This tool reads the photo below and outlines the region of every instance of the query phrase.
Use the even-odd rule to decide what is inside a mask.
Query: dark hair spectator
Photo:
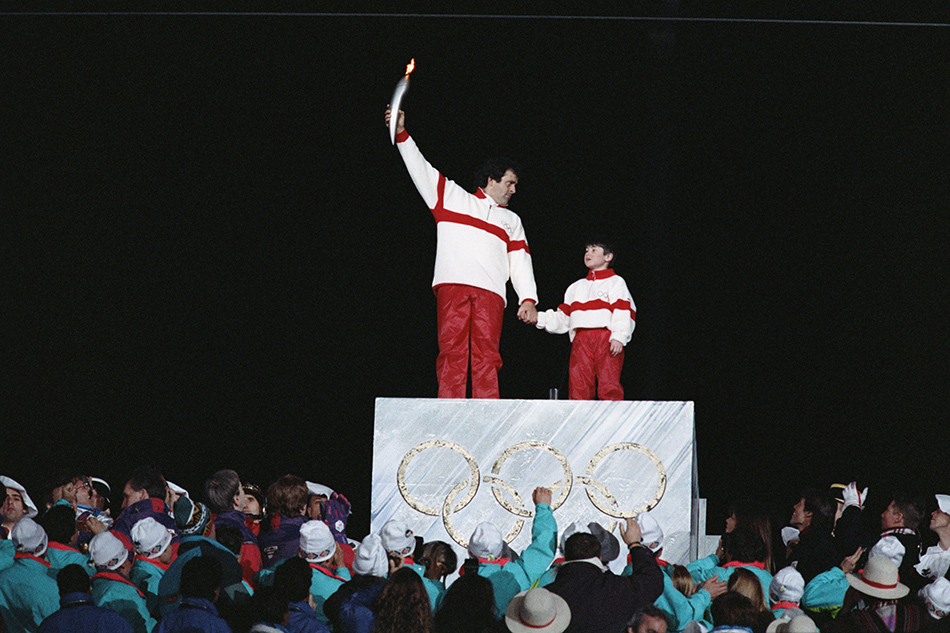
[[[892,501],[895,507],[902,515],[903,523],[905,527],[913,530],[917,528],[924,515],[924,509],[925,505],[922,499],[902,492],[895,495]]]
[[[733,591],[727,591],[713,600],[710,609],[714,626],[721,626],[725,625],[746,627],[752,629],[758,625],[758,616],[752,603],[746,596]]]
[[[600,557],[601,547],[599,540],[592,534],[579,532],[570,536],[565,543],[564,550],[566,561],[581,560]]]
[[[747,563],[756,562],[762,562],[765,556],[765,546],[761,538],[749,528],[738,528],[722,536],[722,547],[726,561]]]
[[[128,486],[134,491],[145,490],[150,498],[164,500],[166,499],[166,482],[160,470],[156,467],[152,465],[144,465],[134,470],[127,480]]]
[[[49,540],[55,542],[65,545],[70,545],[76,533],[76,526],[75,511],[69,506],[60,504],[49,508],[39,519],[38,523],[42,526],[46,533]]]
[[[261,622],[272,625],[284,625],[289,617],[289,601],[287,596],[275,587],[265,587],[258,588],[251,600],[255,622]],[[252,632],[258,627],[252,627]]]
[[[810,525],[814,528],[825,530],[830,530],[834,527],[835,516],[837,509],[837,501],[826,491],[820,491],[814,488],[810,488],[803,491],[801,497],[805,500],[804,507],[805,511],[811,513],[811,521]]]
[[[509,169],[518,177],[523,168],[516,162],[507,158],[493,158],[484,162],[475,172],[475,186],[479,188],[484,188],[488,183],[489,178],[499,183]]]
[[[297,602],[306,601],[309,594],[312,580],[312,568],[304,559],[297,557],[292,557],[276,567],[274,574],[274,587],[283,592],[291,602]]]
[[[474,574],[465,574],[450,585],[443,598],[441,606],[435,615],[434,626],[436,633],[479,633],[494,623],[497,618],[492,584],[487,578]]]
[[[91,589],[91,579],[89,575],[80,565],[74,563],[65,566],[57,573],[56,580],[60,596],[64,596],[71,593],[90,593]]]
[[[300,477],[290,474],[286,474],[270,485],[267,490],[267,509],[271,514],[292,517],[301,516],[307,506],[309,498],[309,492],[305,480]]]
[[[234,497],[241,493],[241,484],[238,474],[233,470],[226,469],[215,472],[205,483],[205,491],[209,509],[214,513],[225,513],[234,509]]]
[[[628,630],[634,633],[638,633],[642,621],[648,617],[655,618],[659,618],[669,627],[669,616],[664,612],[651,603],[643,607],[633,614],[627,624]]]
[[[450,545],[442,541],[433,541],[425,544],[422,554],[418,562],[426,567],[426,577],[435,580],[441,580],[452,573],[457,569],[458,561],[457,555]]]
[[[770,518],[760,503],[749,499],[744,499],[730,505],[728,510],[727,533],[738,527],[749,528],[761,538],[765,546],[765,557],[760,561],[766,564],[765,571],[772,573],[775,567],[772,555],[772,532]]]
[[[433,627],[433,622],[429,599],[423,581],[416,572],[409,568],[404,567],[395,571],[386,582],[378,600],[378,610],[373,631],[375,633],[429,633]]]
[[[215,528],[215,540],[220,544],[239,557],[240,555],[243,542],[243,536],[239,528],[232,525],[222,525]]]
[[[183,597],[204,599],[214,602],[217,597],[223,574],[221,565],[218,560],[210,556],[198,556],[188,561],[182,569],[179,590]]]

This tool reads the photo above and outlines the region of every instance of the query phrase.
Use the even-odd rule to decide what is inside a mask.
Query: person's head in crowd
[[[217,601],[223,576],[221,564],[214,556],[197,556],[187,561],[182,568],[179,590],[182,597],[206,600],[213,603]]]
[[[619,540],[605,528],[596,522],[590,522],[587,526],[591,534],[598,538],[601,544],[601,559],[604,564],[608,564],[619,557],[621,550]]]
[[[123,488],[123,495],[122,510],[147,499],[160,499],[163,503],[167,496],[167,486],[164,477],[159,469],[152,465],[145,465],[136,469],[128,478]]]
[[[76,515],[71,506],[61,504],[50,507],[39,520],[50,541],[69,546],[75,546],[78,538]]]
[[[650,604],[638,610],[627,623],[627,633],[666,633],[669,625],[668,616],[661,610],[654,605]]]
[[[128,578],[133,564],[133,560],[125,546],[111,531],[104,531],[94,536],[90,542],[89,551],[91,561],[100,572],[114,572]]]
[[[758,613],[751,602],[746,596],[734,591],[727,591],[713,600],[710,607],[710,611],[714,626],[721,626],[746,627],[751,629],[757,626],[759,620]]]
[[[942,544],[946,539],[950,539],[950,495],[938,494],[935,496],[937,503],[937,507],[931,514],[929,529],[936,533]]]
[[[924,515],[923,509],[924,505],[921,499],[902,493],[895,495],[889,505],[881,514],[881,530],[885,531],[897,528],[907,528],[913,530],[917,528]]]
[[[352,565],[354,573],[361,576],[372,576],[385,579],[389,570],[388,556],[382,545],[379,535],[370,533],[356,548]]]
[[[641,541],[644,546],[658,557],[662,554],[664,538],[664,534],[659,524],[653,516],[648,513],[643,513],[638,517],[637,521],[641,529]]]
[[[772,538],[771,521],[767,512],[758,501],[751,499],[744,499],[734,503],[729,507],[726,522],[726,534],[738,527],[748,528],[758,535],[766,547],[765,558],[761,561],[766,564],[766,571],[771,571],[772,563],[772,557],[771,546]]]
[[[561,633],[571,624],[571,612],[568,603],[560,596],[544,588],[534,588],[519,593],[512,599],[507,608],[504,621],[507,629],[513,633]]]
[[[565,543],[564,549],[565,561],[584,560],[594,558],[599,559],[601,554],[601,547],[600,542],[597,537],[591,534],[582,532],[578,532],[570,536]]]
[[[245,514],[249,517],[257,521],[261,520],[264,516],[266,512],[266,502],[264,493],[258,485],[251,483],[243,483],[243,488],[245,493],[246,501]]]
[[[413,531],[409,528],[408,524],[402,521],[390,520],[385,523],[380,531],[381,542],[388,555],[392,557],[410,557],[415,548],[416,544]]]
[[[100,503],[98,498],[99,493],[93,484],[92,478],[86,475],[78,475],[73,478],[73,483],[76,493],[76,501],[78,505],[87,508],[98,508]]]
[[[559,549],[562,555],[564,554],[566,541],[573,535],[577,533],[590,533],[589,528],[583,524],[575,521],[567,525],[562,531],[560,540],[558,544]]]
[[[235,557],[239,557],[243,543],[243,535],[237,526],[224,524],[215,528],[214,536],[214,540],[237,556]]]
[[[379,607],[373,633],[404,633],[408,631],[427,633],[432,630],[433,622],[429,599],[421,577],[409,567],[403,567],[394,571],[384,584],[377,603]]]
[[[48,537],[42,526],[29,517],[24,517],[17,522],[13,527],[10,533],[10,538],[13,542],[14,546],[16,552],[41,558],[45,557],[48,544]]]
[[[130,533],[132,542],[137,555],[149,559],[158,561],[164,564],[170,564],[174,549],[170,547],[172,540],[172,535],[167,528],[151,517],[147,517],[136,522],[133,526]]]
[[[441,606],[435,614],[434,626],[436,633],[480,633],[493,624],[497,619],[492,582],[486,578],[477,574],[466,574],[461,576],[450,585],[443,597]]]
[[[205,491],[209,509],[212,513],[223,514],[235,510],[243,512],[246,504],[246,497],[237,472],[229,469],[225,469],[215,472],[205,483]]]
[[[306,513],[309,519],[314,520],[323,520],[324,510],[325,505],[334,491],[330,488],[324,485],[315,482],[305,481],[309,493]]]
[[[863,596],[865,605],[871,606],[895,601],[907,595],[909,588],[905,585],[899,582],[898,565],[885,556],[871,556],[864,568],[859,574],[846,573],[846,578],[851,588]]]
[[[804,490],[798,503],[794,506],[792,515],[789,522],[791,526],[803,532],[809,529],[831,530],[834,525],[834,519],[837,508],[837,502],[827,492],[823,492],[813,488],[809,488]]]
[[[918,593],[919,597],[926,607],[928,612],[931,617],[938,620],[950,615],[950,580],[944,577],[940,577],[930,583],[925,585]]]
[[[336,552],[337,544],[327,525],[321,521],[311,520],[303,524],[300,529],[300,537],[298,555],[309,563],[324,563],[330,560]]]
[[[749,528],[737,528],[731,532],[723,535],[722,540],[723,562],[727,563],[732,562],[747,563],[762,562],[765,556],[765,546],[760,537]]]
[[[739,568],[735,569],[729,578],[727,585],[727,589],[741,594],[748,597],[754,608],[758,612],[770,610],[765,598],[761,582],[755,574],[747,569]]]
[[[80,565],[74,563],[65,566],[58,572],[56,577],[57,585],[60,597],[64,597],[69,594],[74,593],[91,593],[91,579],[89,575]]]
[[[187,490],[180,486],[170,481],[166,480],[166,504],[169,508],[174,507],[174,505],[181,496],[190,496]]]
[[[804,591],[805,584],[803,576],[794,567],[788,566],[778,571],[772,579],[769,586],[769,596],[772,603],[788,603],[796,605],[800,604]]]
[[[312,580],[312,569],[306,561],[298,557],[292,557],[276,567],[274,574],[274,587],[285,595],[291,603],[312,602],[310,591]]]
[[[674,587],[678,591],[688,598],[693,595],[695,588],[695,582],[690,572],[687,567],[680,565],[673,565],[670,573],[670,577]]]
[[[75,471],[62,468],[57,468],[48,474],[44,487],[45,493],[43,500],[45,508],[49,508],[54,504],[58,502],[63,501],[75,508],[76,504],[76,491],[74,480],[80,477]]]
[[[10,531],[15,523],[24,517],[35,517],[38,513],[37,508],[27,493],[24,487],[14,480],[5,476],[0,476],[0,483],[5,487],[6,497],[0,509],[0,516],[2,516],[2,526]]]
[[[286,474],[270,485],[267,491],[267,508],[271,514],[287,517],[300,517],[306,512],[310,495],[305,480],[292,474]]]
[[[176,525],[182,537],[195,536],[202,536],[214,539],[214,523],[210,520],[211,516],[208,507],[203,503],[194,501],[188,497],[182,496],[176,501],[173,512]]]
[[[457,556],[452,547],[448,543],[441,541],[432,541],[425,544],[422,551],[422,555],[417,562],[425,566],[426,570],[425,574],[427,578],[435,580],[443,580],[457,569],[458,563]]]
[[[112,491],[110,485],[103,479],[91,476],[90,481],[95,493],[93,500],[93,507],[98,508],[101,512],[109,513],[111,508],[111,501],[110,496]]]
[[[272,586],[259,587],[251,599],[251,606],[254,616],[254,622],[273,626],[278,625],[285,628],[289,621],[289,600],[287,595]],[[277,631],[286,631],[286,628],[281,629],[271,629]]]

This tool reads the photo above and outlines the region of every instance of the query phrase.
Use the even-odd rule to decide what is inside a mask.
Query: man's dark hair
[[[215,592],[221,585],[223,573],[220,562],[212,556],[197,556],[186,563],[181,571],[180,592],[183,597],[188,597],[215,601]]]
[[[75,533],[76,525],[75,512],[71,506],[59,504],[52,507],[47,510],[38,521],[48,536],[49,541],[53,541],[61,544],[68,545]]]
[[[902,515],[904,526],[910,529],[916,529],[924,515],[924,504],[923,500],[902,492],[895,495],[892,501],[897,509]]]
[[[62,597],[70,593],[90,593],[91,587],[91,579],[88,573],[79,565],[74,563],[67,565],[60,570],[57,575],[56,580],[60,596]]]
[[[616,254],[612,246],[607,242],[595,236],[586,242],[585,247],[590,246],[602,247],[605,256],[608,255],[614,255],[607,264],[607,268],[612,268],[616,261]]]
[[[54,489],[69,484],[76,478],[82,476],[82,474],[70,469],[63,468],[59,468],[50,475],[48,477],[45,484],[45,496],[44,500],[46,504],[50,505],[54,503],[52,493]]]
[[[669,617],[661,610],[652,604],[647,604],[637,611],[633,615],[626,625],[631,628],[634,633],[637,633],[640,624],[644,617],[648,616],[653,617],[662,618],[669,628]]]
[[[259,587],[251,599],[256,621],[262,621],[269,624],[282,624],[285,616],[289,610],[289,604],[288,597],[281,591],[274,587],[268,587]]]
[[[209,508],[214,513],[225,513],[234,509],[234,496],[240,494],[241,486],[239,476],[234,470],[226,469],[215,472],[205,483],[205,491]]]
[[[575,533],[569,537],[565,543],[564,549],[565,559],[569,561],[576,560],[581,560],[591,558],[599,558],[601,553],[601,545],[598,539],[594,535],[587,533]]]
[[[475,171],[475,186],[478,188],[484,188],[488,183],[489,178],[497,182],[501,181],[507,171],[511,170],[517,177],[523,168],[516,162],[507,158],[491,158],[484,163]]]
[[[166,497],[166,482],[160,470],[156,467],[152,465],[140,466],[127,479],[128,484],[134,491],[145,490],[149,497],[153,499],[159,499],[164,501]]]
[[[765,545],[760,536],[748,528],[738,528],[722,536],[722,547],[729,560],[743,563],[760,562],[764,561],[766,553]]]
[[[746,627],[750,629],[758,628],[758,619],[752,603],[746,596],[733,591],[727,591],[713,600],[710,609],[713,621],[716,626],[729,625]]]
[[[294,556],[277,566],[274,572],[274,587],[285,594],[290,602],[299,602],[307,600],[312,580],[313,571],[308,563],[302,558]]]
[[[215,540],[220,544],[239,557],[243,543],[243,535],[238,527],[233,525],[224,524],[215,527]]]
[[[802,497],[805,501],[804,510],[812,513],[811,522],[811,527],[830,531],[834,525],[834,519],[837,508],[837,502],[828,491],[820,491],[814,488],[808,488],[802,492]]]

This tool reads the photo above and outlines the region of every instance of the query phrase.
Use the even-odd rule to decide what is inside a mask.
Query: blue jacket
[[[144,594],[129,580],[118,573],[105,571],[96,573],[92,578],[92,597],[99,606],[115,611],[129,622],[136,633],[150,633],[155,626],[156,622],[149,613],[147,608]]]
[[[59,597],[56,582],[48,576],[49,563],[43,559],[25,553],[17,553],[13,564],[0,573],[0,613],[6,625],[7,633],[36,632],[43,620],[59,609]]]
[[[269,568],[284,560],[296,555],[299,548],[300,528],[308,519],[306,516],[290,517],[279,515],[272,519],[272,529],[259,537],[259,544],[263,568]]]
[[[343,631],[338,633],[371,633],[374,629],[376,613],[373,608],[374,602],[381,593],[385,583],[378,583],[353,594],[341,604],[339,611],[339,619],[343,626]]]
[[[205,633],[232,633],[227,623],[220,617],[214,604],[208,600],[190,597],[182,598],[179,608],[164,616],[156,629],[154,633],[183,633],[191,631],[201,631]]]
[[[309,602],[304,601],[300,602],[293,602],[289,604],[289,620],[286,626],[287,630],[291,633],[330,633],[330,629],[328,625],[317,618],[314,609],[310,607]]]
[[[45,619],[39,627],[39,633],[133,633],[131,626],[123,617],[111,610],[96,606],[91,595],[83,592],[67,594],[60,599],[60,609]]]
[[[517,593],[529,589],[549,567],[554,559],[556,548],[556,536],[557,528],[550,504],[536,504],[536,511],[532,526],[532,541],[517,561],[479,561],[478,574],[491,580],[494,592],[497,613],[502,615],[506,612],[508,604]]]
[[[330,623],[324,612],[323,603],[346,582],[352,579],[348,568],[342,567],[334,571],[317,563],[310,563],[312,570],[312,579],[310,591],[316,606],[316,618],[325,623]],[[275,569],[282,563],[278,563],[274,567],[260,571],[255,577],[256,583],[261,586],[273,586]]]

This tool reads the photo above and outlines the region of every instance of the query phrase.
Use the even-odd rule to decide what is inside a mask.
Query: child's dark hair
[[[607,267],[612,268],[616,260],[616,254],[612,246],[607,242],[598,238],[593,238],[586,242],[585,248],[591,246],[602,247],[605,256],[610,255],[614,256],[607,263]]]

